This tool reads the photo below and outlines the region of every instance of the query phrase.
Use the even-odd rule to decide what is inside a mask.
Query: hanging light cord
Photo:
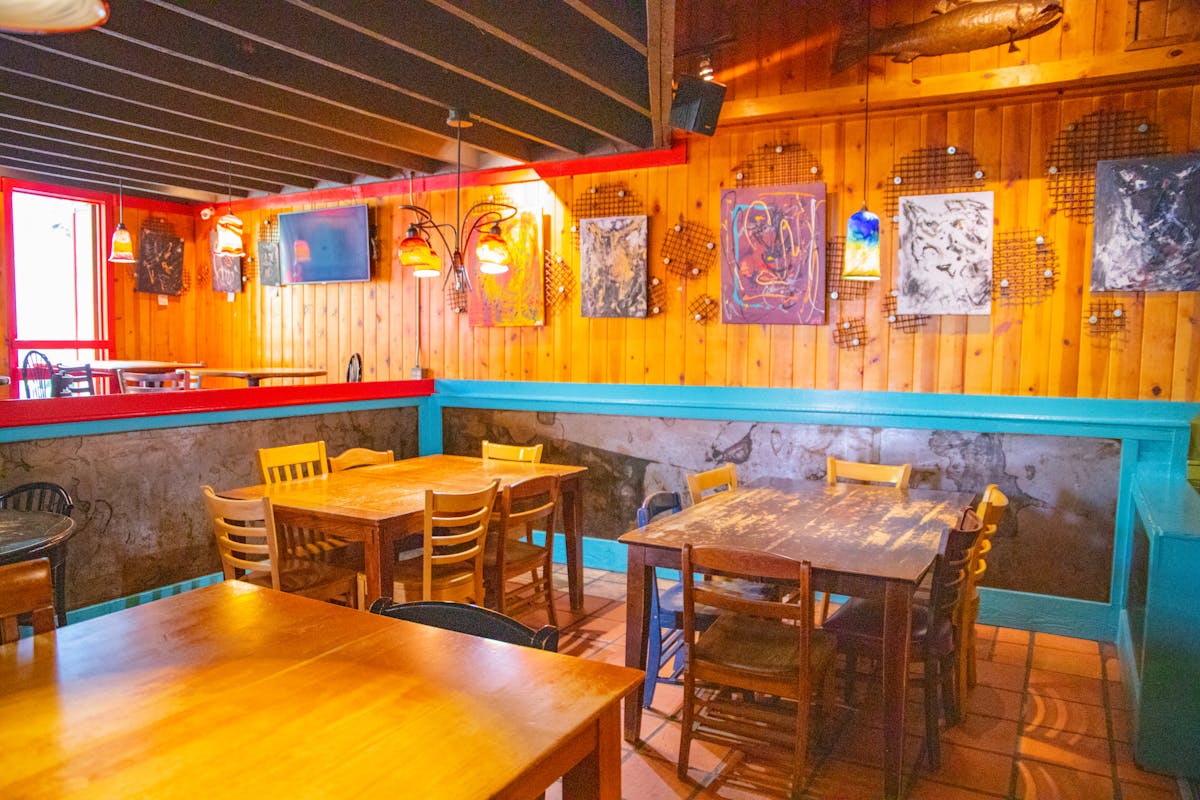
[[[119,224],[123,224],[123,179],[119,179]]]
[[[871,0],[867,0],[867,12],[866,57],[864,87],[864,120],[863,191],[863,208],[867,208],[869,135],[869,96],[870,74],[871,36]]]

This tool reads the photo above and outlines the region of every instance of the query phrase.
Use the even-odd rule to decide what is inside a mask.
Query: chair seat
[[[357,572],[352,570],[309,559],[299,558],[285,558],[280,561],[280,590],[284,592],[306,595],[320,589],[329,588],[337,589],[332,593],[340,594],[346,587],[336,585],[344,582],[351,590],[355,592],[357,584]],[[243,576],[243,580],[257,585],[272,588],[272,576],[268,573]]]
[[[709,628],[698,637],[695,651],[697,658],[765,676],[783,676],[794,675],[799,666],[796,626],[778,620],[735,614],[721,614]],[[810,670],[813,675],[820,675],[832,659],[836,649],[836,639],[822,631],[813,630],[810,641]]]
[[[517,539],[509,538],[505,544],[505,570],[507,575],[523,573],[534,567],[542,566],[546,556],[545,548]],[[486,543],[484,564],[488,568],[494,568],[497,562],[497,536],[490,536]]]
[[[443,589],[460,587],[474,584],[475,574],[470,562],[460,562],[452,565],[433,565],[430,577],[435,588]],[[421,551],[416,551],[416,558],[397,561],[393,568],[393,581],[397,583],[417,587],[418,593],[423,581],[423,564]]]
[[[823,622],[822,628],[837,637],[860,637],[871,640],[881,639],[883,631],[884,604],[881,600],[857,598],[850,598]],[[911,640],[924,643],[928,636],[929,612],[928,606],[913,603],[912,611]],[[953,651],[955,645],[953,625],[947,621],[942,623],[930,642],[934,655],[943,655]]]

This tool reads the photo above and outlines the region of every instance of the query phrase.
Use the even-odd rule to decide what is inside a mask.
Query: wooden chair
[[[557,653],[559,634],[558,628],[548,625],[535,630],[497,611],[476,605],[435,601],[419,601],[407,603],[394,603],[391,598],[379,598],[370,606],[370,613],[376,614],[489,639]]]
[[[326,474],[329,472],[325,441],[317,441],[276,447],[260,448],[257,452],[264,483],[271,484]]]
[[[482,457],[485,461],[495,459],[495,460],[516,461],[535,463],[541,463],[543,451],[543,444],[521,446],[501,444],[482,440]]]
[[[137,372],[125,370],[117,370],[117,382],[120,393],[151,393],[169,391],[187,390],[192,388],[190,373],[186,370],[180,369],[171,371],[159,372]]]
[[[318,532],[276,523],[269,497],[241,500],[220,497],[207,485],[202,487],[205,504],[213,521],[213,531],[226,580],[239,580],[320,600],[333,601],[357,608],[358,584],[357,571],[328,563],[319,555],[312,557],[313,546],[320,536]]]
[[[0,566],[0,644],[16,641],[19,636],[18,617],[29,614],[34,634],[55,630],[56,613],[52,590],[50,561],[43,558]]]
[[[821,708],[829,707],[835,646],[833,638],[813,628],[813,597],[810,584],[811,564],[757,551],[685,544],[682,551],[684,638],[686,660],[678,776],[686,780],[691,742],[696,739],[738,749],[748,759],[778,768],[786,775],[785,795],[797,792],[802,785],[810,728],[810,705],[815,694],[822,699]],[[750,599],[727,591],[725,581],[696,581],[697,570],[742,580],[767,579],[778,584],[789,600]],[[701,608],[718,616],[707,630],[700,632],[696,624]]]
[[[338,455],[329,457],[330,472],[337,472],[365,466],[395,462],[393,450],[379,451],[363,448],[351,448]]]
[[[516,617],[540,604],[544,605],[549,623],[557,626],[553,595],[552,551],[554,519],[559,497],[559,480],[557,476],[537,476],[510,484],[501,492],[498,511],[492,514],[492,529],[488,535],[484,561],[484,575],[487,606],[507,615]],[[546,538],[541,546],[533,541],[534,530],[544,531]],[[528,574],[530,581],[514,583],[512,579]]]
[[[839,460],[829,455],[827,459],[827,483],[834,486],[839,480],[847,480],[870,483],[887,484],[899,489],[908,489],[912,469],[911,464],[889,465]]]
[[[925,752],[930,769],[940,767],[940,745],[939,722],[944,711],[948,725],[956,724],[959,718],[958,693],[955,688],[957,652],[961,637],[956,629],[960,616],[959,607],[966,582],[966,568],[982,527],[979,517],[973,509],[966,509],[957,527],[944,532],[934,565],[928,605],[914,605],[909,657],[924,663]],[[829,617],[822,627],[836,636],[839,649],[845,653],[845,689],[847,701],[852,700],[857,674],[857,656],[867,653],[877,657],[882,655],[883,601],[874,599],[851,598]]]
[[[61,365],[55,366],[55,397],[94,396],[95,391],[94,379],[91,364],[86,364],[75,366],[65,366]]]
[[[692,505],[697,504],[717,492],[736,489],[738,485],[735,465],[731,463],[725,463],[720,466],[710,470],[687,475],[686,478]]]
[[[485,596],[484,576],[484,553],[488,530],[488,526],[500,480],[495,480],[486,488],[475,492],[453,493],[426,491],[423,540],[421,550],[395,564],[394,581],[403,591],[406,599],[443,600],[481,604]]]
[[[995,484],[989,484],[985,489],[976,511],[982,526],[981,532],[966,568],[966,578],[957,626],[961,639],[958,646],[957,675],[957,695],[960,708],[965,704],[967,690],[976,684],[976,634],[975,629],[979,608],[978,582],[987,569],[986,555],[991,551],[991,540],[1008,505],[1008,499]]]
[[[48,482],[33,482],[17,486],[0,494],[0,508],[23,511],[40,511],[54,513],[69,517],[73,510],[73,502],[66,489],[57,484]],[[33,551],[28,554],[35,557],[44,555],[50,561],[56,613],[59,627],[67,624],[66,583],[67,543],[65,539],[51,546]]]

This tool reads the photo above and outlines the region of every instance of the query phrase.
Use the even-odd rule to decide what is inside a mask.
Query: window
[[[13,383],[17,385],[23,360],[31,349],[44,353],[52,363],[81,363],[105,357],[112,344],[109,338],[109,275],[105,249],[105,214],[108,198],[101,194],[5,181],[3,187],[12,257],[9,312],[10,349],[9,360]]]

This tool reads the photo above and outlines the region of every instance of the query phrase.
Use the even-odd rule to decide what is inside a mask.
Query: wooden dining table
[[[738,546],[811,562],[813,589],[884,601],[883,657],[882,661],[884,796],[898,798],[902,784],[905,698],[913,594],[918,584],[931,568],[944,531],[955,523],[974,497],[972,493],[898,489],[881,486],[777,479],[717,494],[674,515],[661,516],[645,527],[624,534],[619,540],[628,546],[626,666],[645,670],[652,569],[659,567],[679,569],[682,544]],[[625,699],[625,739],[635,742],[641,729],[641,694],[630,695]]]
[[[245,380],[248,387],[258,387],[263,380],[278,378],[298,378],[323,377],[327,376],[327,370],[323,369],[294,367],[267,367],[237,368],[203,367],[188,370],[191,376],[198,376],[202,379],[206,377],[225,377]]]
[[[0,646],[0,797],[28,800],[90,798],[374,797],[461,799],[534,797],[561,776],[563,798],[621,798],[620,698],[640,685],[643,674],[624,667],[503,643],[361,612],[230,580]]]
[[[572,609],[583,608],[582,542],[582,477],[587,467],[484,459],[476,457],[439,454],[401,460],[393,463],[359,468],[275,484],[263,484],[220,492],[226,497],[243,498],[270,496],[277,520],[284,523],[313,528],[351,540],[364,542],[367,601],[393,594],[392,568],[396,544],[405,537],[423,532],[425,490],[456,492],[479,490],[499,478],[501,490],[514,482],[539,475],[559,476],[570,602]]]

